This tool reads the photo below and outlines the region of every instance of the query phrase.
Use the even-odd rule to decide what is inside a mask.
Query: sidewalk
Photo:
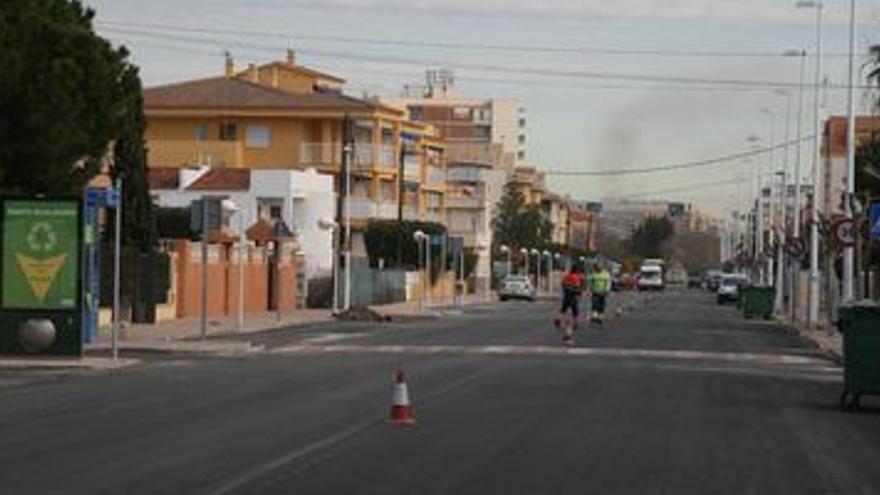
[[[246,317],[244,328],[238,329],[237,317],[208,318],[206,332],[208,340],[204,341],[200,340],[200,318],[187,318],[166,321],[154,324],[124,324],[119,335],[119,346],[121,350],[152,352],[222,355],[244,355],[263,351],[260,346],[253,346],[249,342],[216,340],[217,337],[244,335],[282,328],[335,321],[329,310],[315,309],[303,309],[290,316],[279,319],[273,314]],[[110,349],[112,338],[110,327],[100,328],[97,341],[86,345],[87,352],[106,351]]]
[[[112,358],[94,357],[73,358],[51,357],[5,357],[0,357],[0,369],[5,370],[68,370],[101,371],[109,370],[131,366],[141,362],[137,359],[119,359],[114,362]]]
[[[842,336],[833,325],[828,322],[824,322],[817,328],[810,328],[804,323],[794,321],[790,319],[777,319],[777,321],[783,324],[805,338],[814,343],[817,347],[834,360],[839,363],[843,361],[842,346]]]
[[[411,301],[374,306],[368,308],[384,317],[388,317],[392,320],[425,319],[439,318],[445,315],[454,314],[464,308],[480,306],[491,306],[500,303],[495,296],[487,300],[483,295],[467,295],[463,299],[461,308],[455,307],[452,300],[426,302]]]

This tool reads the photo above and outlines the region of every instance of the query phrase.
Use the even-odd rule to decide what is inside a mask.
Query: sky
[[[762,154],[747,162],[740,159],[660,173],[612,176],[561,176],[552,172],[590,172],[673,165],[738,154],[753,148],[757,136],[760,147],[783,142],[787,121],[790,140],[796,141],[800,57],[782,57],[784,50],[806,50],[806,92],[800,136],[812,136],[812,84],[815,64],[815,10],[795,8],[795,0],[445,0],[150,0],[86,0],[95,10],[98,33],[129,48],[147,86],[223,73],[223,51],[230,51],[239,65],[283,58],[285,49],[294,47],[302,64],[343,76],[349,94],[397,96],[405,83],[421,83],[426,68],[454,69],[459,93],[470,96],[520,99],[527,112],[527,162],[550,172],[547,183],[557,192],[591,202],[608,197],[654,198],[684,201],[717,216],[743,207],[754,186],[749,174],[759,168],[786,166],[792,174],[798,157],[795,149]],[[849,0],[826,0],[823,16],[822,73],[831,85],[820,94],[824,114],[845,115]],[[868,46],[880,42],[880,0],[858,0],[858,63],[863,65]],[[805,140],[800,155],[806,179],[811,168],[810,144]],[[870,95],[858,92],[859,112],[871,112]]]

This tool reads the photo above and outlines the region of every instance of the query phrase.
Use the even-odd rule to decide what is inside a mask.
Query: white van
[[[663,271],[661,267],[656,265],[643,265],[640,269],[637,280],[637,287],[639,291],[654,290],[663,291],[665,287],[663,277]]]

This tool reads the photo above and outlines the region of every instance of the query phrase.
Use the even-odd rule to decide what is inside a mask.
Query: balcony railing
[[[467,162],[492,164],[500,161],[500,148],[494,146],[489,144],[465,143],[448,143],[446,149],[446,156],[448,161],[457,162]]]
[[[378,202],[368,198],[357,198],[351,198],[350,209],[352,219],[393,219],[397,217],[397,204],[392,202]]]
[[[430,184],[445,184],[446,180],[446,172],[444,169],[435,167],[429,167],[427,173],[427,182]]]
[[[481,197],[453,196],[447,196],[446,201],[446,206],[449,208],[470,208],[477,209],[486,208],[485,200]]]
[[[404,159],[404,174],[405,178],[416,181],[421,181],[421,156],[417,155],[406,155]]]
[[[152,140],[148,142],[150,164],[165,166],[178,166],[207,165],[215,167],[235,167],[242,166],[242,141],[199,140],[187,139],[185,140]]]
[[[318,143],[302,143],[300,149],[300,164],[308,166],[337,166],[341,161],[342,151],[342,147],[341,143],[335,142],[320,142]]]
[[[388,168],[396,168],[397,161],[396,158],[396,147],[386,144],[376,145],[369,143],[356,142],[355,145],[354,163],[358,168],[370,167],[373,165]]]
[[[481,169],[474,167],[455,167],[453,168],[449,168],[446,173],[448,181],[465,182],[482,182],[486,180]]]

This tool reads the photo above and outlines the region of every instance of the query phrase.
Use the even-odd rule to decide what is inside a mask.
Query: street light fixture
[[[507,267],[506,274],[509,277],[512,271],[511,256],[511,251],[508,245],[501,245],[499,249],[501,253],[505,254],[506,256]]]
[[[529,275],[529,250],[526,248],[521,248],[520,250],[520,254],[522,254],[524,258],[524,263],[525,275],[528,279]]]
[[[424,253],[425,276],[422,283],[423,289],[423,294],[421,299],[420,297],[420,306],[425,299],[429,299],[430,283],[430,237],[423,230],[416,230],[413,235],[415,241],[417,242],[419,250],[419,258],[421,258],[422,250],[421,243],[424,242]],[[421,259],[419,259],[419,266],[421,269]]]
[[[808,325],[814,325],[818,322],[819,296],[820,284],[818,267],[819,235],[819,216],[818,211],[819,203],[818,199],[820,175],[819,171],[821,147],[820,136],[820,111],[821,68],[822,16],[823,6],[822,2],[814,0],[801,0],[796,3],[797,8],[816,10],[816,37],[814,89],[814,108],[813,165],[812,169],[813,181],[811,220],[809,308],[808,313]]]
[[[339,267],[338,238],[339,224],[332,220],[325,218],[320,218],[317,222],[318,227],[323,230],[332,232],[333,259],[332,272],[333,283],[332,308],[333,315],[339,314],[338,300],[339,280]]]
[[[533,247],[530,251],[531,255],[536,256],[536,267],[535,286],[538,292],[540,292],[541,285],[540,281],[541,281],[540,277],[541,273],[541,252],[537,249]]]

